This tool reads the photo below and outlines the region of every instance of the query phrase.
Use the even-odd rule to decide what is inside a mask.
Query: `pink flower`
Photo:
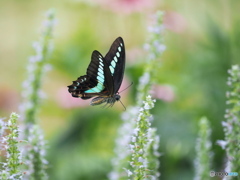
[[[160,99],[167,102],[170,102],[174,100],[175,96],[174,92],[172,87],[167,85],[156,85],[152,86],[151,92],[150,92],[154,99],[155,98]]]
[[[0,109],[4,110],[8,112],[10,112],[17,111],[19,102],[20,100],[20,98],[16,91],[13,91],[15,90],[8,88],[10,87],[0,87]]]
[[[131,65],[129,66],[136,64],[139,60],[140,59],[145,56],[147,55],[143,53],[145,53],[146,52],[142,51],[142,48],[132,48],[128,50],[127,53],[127,57],[128,65]]]
[[[56,97],[57,101],[61,107],[68,109],[69,108],[80,107],[89,106],[91,100],[83,100],[80,98],[76,98],[72,97],[72,96],[68,91],[68,87],[63,87],[58,90],[57,95]]]
[[[136,12],[140,12],[152,7],[154,7],[154,1],[156,0],[101,0],[99,1],[102,5],[103,3],[103,6],[108,8],[115,12],[128,13]]]
[[[164,23],[165,27],[172,31],[177,33],[181,33],[185,31],[187,27],[187,23],[184,17],[180,14],[176,12],[170,11],[169,11],[165,13],[164,19]]]
[[[132,87],[130,86],[129,88],[130,83],[131,84],[127,78],[124,78],[122,82],[121,86],[119,90],[121,96],[125,96],[126,97],[130,88]]]

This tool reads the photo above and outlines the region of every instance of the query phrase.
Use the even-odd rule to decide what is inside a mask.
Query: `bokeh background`
[[[154,94],[157,99],[156,106],[152,112],[155,118],[153,126],[157,128],[161,139],[160,150],[162,154],[160,167],[161,179],[171,180],[178,179],[193,179],[196,138],[198,130],[197,122],[204,115],[211,121],[214,158],[212,169],[216,171],[223,171],[225,161],[224,152],[215,142],[224,138],[221,123],[224,119],[227,84],[227,71],[232,64],[239,63],[240,35],[240,17],[239,12],[240,2],[236,0],[203,1],[181,0],[95,0],[73,0],[51,1],[43,0],[39,1],[27,0],[16,1],[12,0],[8,1],[0,0],[0,117],[8,117],[12,111],[18,112],[18,107],[21,102],[22,83],[26,77],[26,68],[29,56],[35,53],[31,44],[39,38],[41,23],[44,19],[44,12],[51,8],[55,8],[58,21],[54,31],[54,49],[51,60],[52,70],[45,75],[43,83],[43,89],[46,95],[39,113],[39,122],[44,130],[48,143],[49,177],[54,180],[105,180],[111,169],[111,159],[114,155],[113,150],[117,129],[121,123],[120,115],[124,110],[120,103],[116,103],[113,108],[105,109],[89,106],[89,101],[75,100],[67,91],[67,86],[79,76],[84,74],[89,63],[92,51],[96,49],[105,54],[116,37],[122,36],[125,42],[127,56],[125,77],[123,84],[123,88],[134,82],[132,86],[122,93],[122,102],[127,106],[135,104],[136,85],[143,71],[146,54],[143,50],[143,46],[149,34],[147,30],[153,20],[152,15],[158,10],[165,11],[164,22],[166,27],[165,42],[167,48],[160,60],[163,64],[159,73],[158,85],[154,89]]]

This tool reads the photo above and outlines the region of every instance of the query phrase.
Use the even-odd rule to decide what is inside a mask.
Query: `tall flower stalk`
[[[46,153],[45,146],[46,142],[45,142],[43,134],[40,128],[37,124],[37,113],[39,109],[40,102],[43,95],[41,89],[44,72],[49,69],[50,65],[48,63],[53,47],[52,40],[53,32],[53,28],[56,22],[54,14],[54,10],[50,9],[46,14],[47,20],[45,20],[43,24],[43,29],[39,41],[33,43],[33,47],[35,51],[35,55],[31,56],[29,59],[29,63],[27,68],[28,74],[28,78],[23,84],[23,92],[24,102],[20,108],[23,112],[23,118],[24,130],[23,137],[27,140],[29,144],[25,148],[24,155],[26,158],[25,162],[26,168],[26,173],[25,178],[32,180],[43,180],[48,178],[45,171],[48,163],[45,158]]]
[[[39,41],[37,41],[33,43],[33,47],[35,51],[35,55],[31,56],[29,59],[29,63],[27,67],[28,76],[26,80],[23,84],[23,97],[25,101],[24,102],[20,107],[23,112],[24,117],[21,117],[24,119],[24,123],[29,127],[30,126],[36,124],[37,118],[36,119],[36,114],[39,108],[40,100],[43,95],[42,91],[41,90],[42,80],[44,72],[50,68],[49,64],[47,64],[50,57],[51,52],[53,48],[52,39],[52,33],[55,22],[54,11],[50,10],[46,13],[47,19],[43,24],[44,28],[40,37]],[[26,130],[26,135],[28,135],[28,128]]]
[[[154,16],[155,20],[153,25],[148,28],[149,32],[149,37],[148,42],[144,45],[144,49],[148,52],[147,57],[144,66],[145,67],[143,75],[140,77],[139,81],[138,92],[136,100],[138,105],[141,105],[144,100],[149,93],[150,90],[153,83],[155,83],[158,78],[159,67],[161,66],[160,60],[159,59],[164,51],[165,51],[166,47],[164,43],[163,33],[165,28],[164,29],[163,20],[163,12],[159,11]]]
[[[131,151],[130,158],[130,169],[127,170],[132,173],[131,176],[133,180],[153,179],[157,179],[159,176],[158,169],[159,163],[157,162],[160,155],[158,152],[158,145],[159,141],[157,139],[155,135],[155,129],[150,127],[151,126],[152,116],[150,113],[150,108],[151,110],[154,106],[155,100],[152,100],[150,95],[146,96],[146,101],[143,101],[143,105],[139,110],[138,114],[137,119],[135,119],[136,123],[135,128],[131,137],[132,137],[130,144]],[[157,148],[153,148],[154,146],[157,147]]]
[[[206,117],[202,117],[200,120],[199,125],[199,131],[196,147],[196,154],[197,152],[195,163],[195,176],[194,180],[210,179],[209,178],[209,174],[211,169],[210,167],[212,159],[212,154],[211,150],[212,144],[210,139],[211,134],[211,130],[209,122],[207,118]]]
[[[229,93],[228,91],[227,94],[227,103],[230,107],[226,110],[226,114],[225,115],[226,121],[222,123],[223,127],[224,127],[225,137],[225,141],[219,141],[219,143],[225,150],[226,148],[227,157],[228,161],[226,169],[227,172],[238,172],[239,174],[240,166],[240,151],[239,147],[240,143],[240,66],[238,65],[234,65],[229,71],[230,76],[227,83],[230,87]],[[232,176],[231,179],[238,179],[238,177],[236,177]]]
[[[17,123],[19,116],[18,114],[14,113],[10,114],[10,118],[6,124],[3,120],[0,120],[0,128],[1,132],[0,141],[0,150],[4,150],[6,153],[6,162],[2,163],[1,162],[2,168],[0,171],[0,179],[3,180],[8,180],[12,179],[17,180],[21,180],[23,176],[23,172],[20,168],[22,165],[21,155],[19,145],[20,145],[19,136],[19,128]]]
[[[151,116],[150,111],[154,106],[155,102],[149,94],[152,85],[156,81],[159,64],[158,58],[159,58],[166,46],[162,42],[162,34],[163,30],[162,19],[163,12],[156,12],[156,21],[153,27],[149,27],[150,33],[150,37],[147,44],[146,43],[145,48],[148,52],[148,56],[145,65],[145,69],[144,74],[140,77],[139,81],[137,98],[137,106],[128,108],[127,112],[124,112],[122,117],[123,121],[123,125],[119,129],[119,137],[117,138],[115,152],[117,157],[113,159],[112,163],[113,165],[113,171],[109,175],[109,179],[114,180],[118,180],[131,179],[133,180],[158,179],[160,175],[158,171],[159,165],[158,157],[161,155],[158,151],[160,138],[156,134],[156,129],[151,127],[151,123],[153,120],[152,114]]]
[[[25,157],[26,155],[25,163],[27,166],[26,173],[24,177],[28,180],[43,180],[48,179],[48,177],[46,171],[46,170],[48,166],[48,162],[45,157],[46,155],[46,142],[42,131],[38,125],[34,125],[36,126],[32,126],[32,127],[29,131],[30,136],[28,137],[28,141],[29,143],[27,147],[25,147]]]
[[[133,120],[137,115],[139,108],[137,107],[128,107],[126,111],[122,115],[122,119],[123,123],[122,124],[118,130],[118,136],[116,139],[116,146],[114,150],[116,156],[112,160],[112,165],[113,169],[109,174],[109,179],[112,180],[123,180],[127,179],[127,176],[133,174],[128,170],[130,167],[129,161],[131,152],[131,144],[130,146],[132,132],[135,126],[135,121]]]

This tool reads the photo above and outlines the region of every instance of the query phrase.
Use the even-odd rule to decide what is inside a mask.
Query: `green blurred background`
[[[195,156],[195,150],[196,138],[198,130],[197,123],[202,116],[206,116],[211,122],[214,159],[212,170],[217,171],[223,171],[225,161],[224,152],[215,142],[224,138],[221,123],[224,119],[228,70],[232,64],[239,63],[240,35],[240,18],[239,13],[240,1],[234,0],[204,1],[178,0],[159,1],[155,0],[103,0],[93,1],[73,0],[51,1],[43,0],[39,1],[27,0],[10,1],[0,0],[0,7],[0,111],[0,117],[8,117],[11,111],[18,112],[18,107],[21,101],[22,83],[26,77],[26,69],[29,56],[34,54],[32,43],[39,38],[41,22],[45,19],[44,12],[50,8],[55,8],[58,21],[54,33],[54,50],[50,63],[53,69],[44,76],[43,89],[46,95],[39,113],[40,123],[45,132],[49,150],[48,154],[50,179],[57,180],[105,180],[111,169],[110,161],[113,156],[114,140],[117,134],[117,129],[121,123],[121,115],[123,108],[120,103],[116,103],[113,108],[105,109],[97,107],[90,107],[85,101],[73,99],[67,91],[67,86],[79,76],[84,74],[89,63],[92,51],[96,49],[105,55],[116,36],[122,36],[125,42],[127,57],[124,85],[125,87],[131,82],[135,83],[122,96],[122,101],[126,106],[135,104],[135,97],[138,80],[144,69],[145,54],[142,48],[149,34],[147,30],[152,20],[152,15],[158,10],[165,11],[164,22],[167,28],[164,39],[167,49],[161,59],[162,65],[158,81],[164,91],[155,92],[161,94],[152,112],[155,119],[153,126],[157,128],[161,139],[160,150],[162,154],[160,167],[161,179],[167,180],[182,179],[193,179],[194,173],[193,163]]]

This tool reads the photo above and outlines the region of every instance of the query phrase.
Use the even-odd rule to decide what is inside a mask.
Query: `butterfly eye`
[[[121,96],[117,94],[115,96],[115,100],[118,101],[120,100]]]

